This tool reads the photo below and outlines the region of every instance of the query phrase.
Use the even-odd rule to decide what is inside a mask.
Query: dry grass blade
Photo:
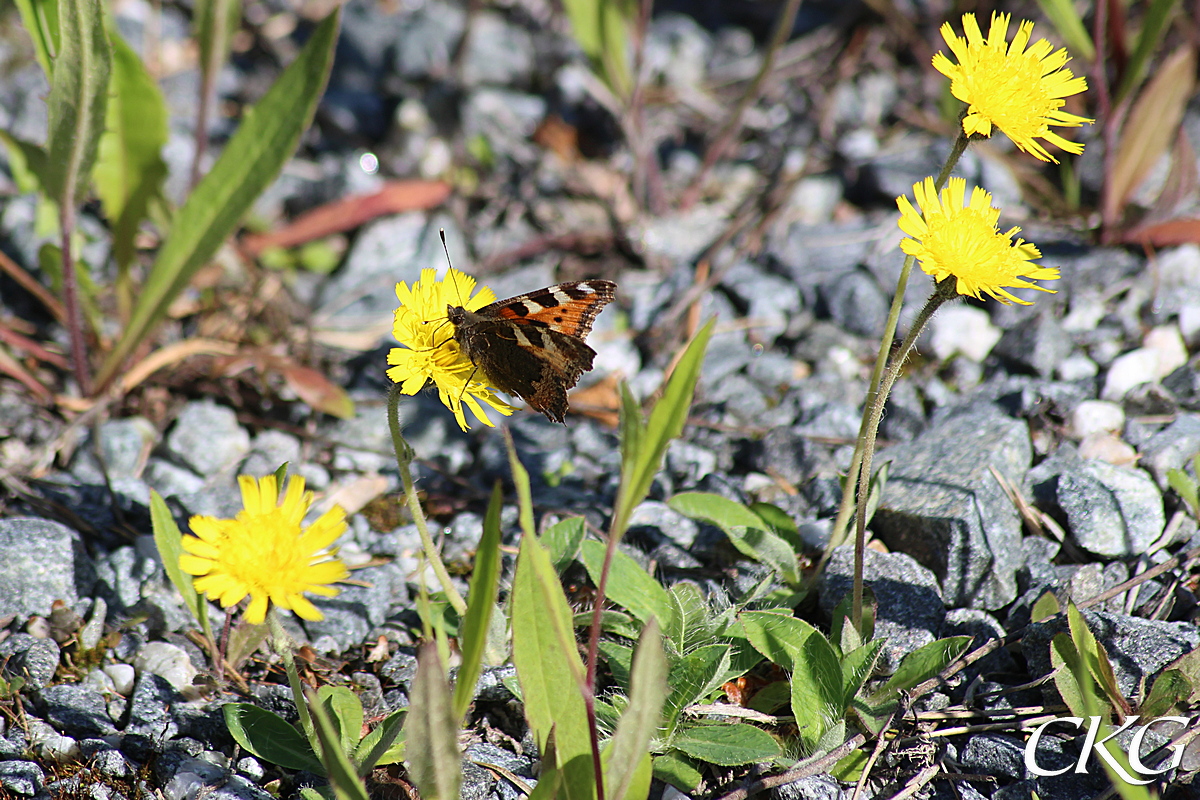
[[[1183,46],[1167,58],[1131,109],[1119,141],[1110,174],[1104,204],[1103,217],[1108,227],[1117,222],[1129,199],[1161,156],[1169,149],[1178,129],[1185,107],[1193,92],[1196,55],[1192,46]]]
[[[121,378],[120,385],[122,393],[127,393],[147,379],[152,374],[162,368],[195,355],[233,356],[238,350],[233,344],[210,339],[188,339],[159,349],[135,365]]]

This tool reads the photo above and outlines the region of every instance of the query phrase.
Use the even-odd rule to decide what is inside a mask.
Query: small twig
[[[938,761],[923,769],[914,776],[909,781],[901,791],[892,797],[892,800],[905,800],[913,796],[932,780],[942,770],[942,763]]]
[[[873,767],[887,745],[889,741],[881,734],[877,737],[875,746],[872,752],[863,768],[851,799],[859,800]],[[893,712],[880,730],[885,731],[891,728],[893,722],[897,717],[897,712]]]
[[[0,269],[23,288],[35,297],[60,324],[66,324],[67,315],[62,303],[27,271],[17,264],[6,254],[0,251]]]

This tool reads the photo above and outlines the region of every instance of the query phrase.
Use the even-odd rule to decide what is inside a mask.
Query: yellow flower
[[[419,280],[409,287],[403,282],[396,283],[396,293],[400,304],[394,315],[393,336],[403,347],[389,350],[387,375],[408,395],[415,395],[431,380],[437,388],[441,401],[451,410],[462,430],[469,429],[463,410],[464,403],[483,424],[493,426],[480,405],[480,400],[507,417],[516,409],[495,396],[496,389],[461,350],[453,335],[453,326],[447,321],[447,305],[458,306],[474,311],[496,300],[491,288],[484,287],[472,298],[475,279],[451,267],[443,281],[437,281],[435,269],[424,269]]]
[[[275,475],[257,479],[244,475],[238,477],[244,508],[232,520],[193,515],[189,523],[193,536],[184,535],[180,568],[194,577],[195,589],[229,609],[249,595],[251,600],[243,618],[254,625],[263,621],[269,603],[291,610],[304,619],[321,620],[324,615],[304,596],[304,592],[332,597],[340,591],[328,585],[348,577],[346,567],[329,546],[347,529],[343,510],[336,505],[309,526],[302,525],[314,495],[304,491],[304,478],[292,476],[280,505]]]
[[[899,228],[911,237],[901,240],[902,251],[918,259],[923,270],[938,282],[950,276],[955,277],[957,293],[978,298],[983,291],[1004,303],[1031,304],[1007,292],[1004,287],[1029,288],[1055,293],[1051,290],[1024,279],[1050,280],[1059,279],[1059,270],[1030,263],[1042,255],[1037,247],[1021,239],[1011,240],[1021,229],[1015,226],[1002,234],[997,227],[1000,210],[991,207],[991,195],[980,187],[973,188],[969,205],[964,205],[965,179],[950,178],[939,199],[932,176],[913,186],[920,214],[904,196],[896,198],[900,211]]]
[[[1093,120],[1063,112],[1064,98],[1086,91],[1086,81],[1063,66],[1070,60],[1064,47],[1052,53],[1052,44],[1041,38],[1026,50],[1034,26],[1032,22],[1022,21],[1011,44],[1006,43],[1010,15],[993,13],[986,42],[973,14],[963,14],[964,39],[955,35],[949,22],[941,27],[942,36],[958,61],[957,65],[940,51],[933,58],[933,67],[951,79],[951,93],[969,106],[963,121],[964,133],[989,137],[995,125],[1022,150],[1044,161],[1057,161],[1035,138],[1042,138],[1073,154],[1081,153],[1085,145],[1067,140],[1050,130],[1049,126],[1078,127]]]

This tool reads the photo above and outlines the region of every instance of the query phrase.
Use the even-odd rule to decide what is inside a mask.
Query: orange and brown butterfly
[[[615,298],[616,284],[605,280],[590,280],[559,284],[492,303],[474,312],[462,306],[447,306],[447,317],[455,330],[454,337],[465,354],[496,388],[521,398],[552,421],[562,423],[568,408],[567,391],[574,387],[583,373],[591,370],[596,352],[584,341],[598,313]]]
[[[393,335],[404,347],[390,350],[388,376],[401,385],[402,393],[415,394],[431,381],[464,430],[468,428],[463,408],[469,408],[482,423],[492,425],[483,410],[484,404],[506,415],[515,410],[493,394],[496,389],[516,395],[554,421],[563,422],[568,408],[566,393],[593,364],[595,353],[584,340],[600,310],[615,297],[615,285],[605,280],[564,283],[497,302],[487,286],[474,295],[475,279],[451,267],[444,280],[438,281],[434,269],[423,270],[420,279],[409,286],[402,282],[395,287],[400,305],[396,310]],[[453,327],[453,335],[447,335],[446,323]]]

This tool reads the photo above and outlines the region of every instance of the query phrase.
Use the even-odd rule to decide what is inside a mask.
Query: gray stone
[[[246,456],[250,448],[250,438],[248,433],[237,421],[236,413],[230,408],[207,400],[189,402],[180,413],[173,428],[166,441],[167,449],[175,458],[202,476],[213,476],[227,469],[231,469]]]
[[[1016,595],[1015,573],[1020,564],[1021,521],[1014,508],[992,475],[991,467],[1018,484],[1028,467],[1032,456],[1026,424],[985,409],[946,418],[912,442],[884,450],[876,456],[875,464],[891,461],[891,469],[881,503],[871,527],[891,549],[910,554],[939,577],[948,606],[993,609],[1008,604]]]
[[[1144,553],[1163,531],[1165,517],[1160,490],[1146,473],[1135,468],[1119,467],[1099,460],[1084,460],[1066,456],[1047,461],[1030,471],[1028,478],[1037,502],[1053,511],[1059,511],[1065,518],[1069,535],[1084,549],[1097,555],[1116,557]]]
[[[94,581],[93,570],[77,533],[59,523],[43,519],[25,518],[0,519],[0,562],[4,567],[0,580],[0,617],[14,615],[24,618],[34,615],[49,616],[53,601],[60,600],[73,608],[81,597],[90,595]]]
[[[989,613],[975,609],[952,609],[947,612],[939,637],[943,638],[953,636],[967,635],[973,638],[967,649],[973,649],[981,646],[988,641],[1002,638],[1006,635],[1006,631],[999,621]],[[971,667],[975,672],[984,674],[1016,671],[1016,664],[1007,649],[1001,648],[986,656]]]
[[[531,137],[546,114],[547,104],[543,97],[505,89],[484,87],[470,93],[461,107],[463,135],[467,137],[483,136],[490,142],[495,151],[506,154],[520,163],[533,163],[538,157],[539,151],[531,141]]]
[[[800,294],[794,282],[761,270],[752,263],[743,261],[732,266],[723,277],[722,284],[747,306],[746,317],[752,326],[751,333],[752,338],[765,344],[771,344],[780,336],[787,332],[802,305]]]
[[[181,800],[202,797],[206,800],[272,800],[272,796],[243,777],[203,759],[176,752],[165,754],[155,761],[155,773],[163,787],[163,794],[169,800]]]
[[[1006,331],[992,351],[1011,367],[1046,378],[1053,377],[1061,362],[1069,356],[1074,346],[1067,332],[1063,330],[1056,314],[1047,309],[1024,318]]]
[[[839,276],[820,286],[820,297],[830,317],[842,328],[857,335],[871,337],[879,337],[884,328],[890,305],[890,299],[881,288],[875,277],[869,271],[858,269]]]
[[[282,464],[287,463],[293,468],[299,460],[301,453],[301,441],[296,437],[282,431],[268,429],[260,432],[253,439],[250,453],[240,468],[239,473],[259,477],[273,474]]]
[[[58,666],[61,653],[59,645],[52,639],[37,639],[26,634],[15,634],[0,645],[0,655],[11,656],[4,665],[3,673],[6,678],[18,676],[25,680],[24,688],[30,690],[39,690],[45,688],[53,679]],[[23,640],[28,639],[27,646],[13,651],[10,644],[14,639]]]
[[[192,685],[193,678],[198,674],[198,670],[192,663],[187,653],[181,648],[167,642],[150,642],[142,647],[134,661],[134,668],[140,672],[150,672],[163,678],[175,688],[181,692]]]
[[[876,638],[887,639],[880,658],[880,668],[886,672],[894,671],[904,656],[935,639],[943,624],[945,608],[935,575],[904,553],[881,553],[869,548],[865,551],[864,580],[874,594],[878,605],[875,632]],[[854,568],[854,549],[851,544],[836,549],[828,564],[821,583],[820,606],[825,616],[831,616],[838,603],[851,591]]]
[[[304,620],[304,627],[313,640],[323,636],[331,636],[338,644],[340,652],[364,642],[370,629],[381,624],[397,608],[406,607],[408,600],[405,571],[394,561],[390,563],[354,571],[354,580],[365,582],[365,586],[341,585],[339,595],[330,598],[315,596],[311,598],[314,604],[324,615],[324,619],[318,621]]]
[[[478,13],[472,19],[472,31],[463,57],[461,79],[463,85],[469,87],[487,84],[503,86],[524,85],[529,81],[534,65],[534,52],[533,39],[527,31],[507,22],[503,16],[493,11],[486,10]]]
[[[419,6],[418,10],[407,16],[399,36],[394,42],[397,72],[408,79],[443,76],[448,75],[453,51],[463,34],[465,23],[465,13],[462,8],[449,4],[430,3]]]
[[[149,671],[143,671],[138,676],[133,693],[129,699],[129,721],[125,729],[126,736],[142,736],[153,742],[163,742],[179,736],[180,728],[170,710],[177,705],[186,705],[187,699],[164,678]]]
[[[115,733],[116,729],[107,713],[107,704],[103,695],[97,688],[84,684],[61,684],[47,687],[38,693],[38,701],[47,721],[68,735],[79,738],[105,736]]]
[[[628,530],[641,529],[650,529],[685,550],[691,548],[699,529],[695,521],[675,511],[665,504],[657,501],[646,501],[636,506],[630,516]]]
[[[775,789],[773,795],[780,800],[844,800],[850,797],[849,793],[844,791],[838,781],[829,775],[811,775],[800,780],[782,785]]]
[[[1200,366],[1194,361],[1180,367],[1165,377],[1162,382],[1163,387],[1169,391],[1182,408],[1192,411],[1200,411]]]
[[[1024,740],[1015,737],[997,733],[979,733],[969,738],[959,760],[964,771],[1017,780],[1027,778],[1024,761]]]
[[[188,469],[178,466],[160,458],[152,458],[148,462],[144,474],[146,483],[164,498],[195,494],[203,490],[205,483],[204,479]]]
[[[37,764],[29,761],[0,761],[0,786],[18,795],[25,796],[33,796],[41,791],[45,782],[45,773]]]
[[[1105,611],[1083,611],[1089,629],[1107,653],[1115,674],[1119,689],[1124,697],[1140,696],[1143,685],[1148,687],[1160,671],[1176,659],[1200,646],[1200,628],[1189,622],[1162,622]],[[1033,623],[1026,629],[1023,648],[1031,676],[1040,677],[1051,672],[1049,649],[1053,635],[1067,630],[1066,615],[1058,615],[1043,622]]]
[[[1167,472],[1172,469],[1183,469],[1189,466],[1200,451],[1200,414],[1182,414],[1163,430],[1153,436],[1139,447],[1140,459],[1138,463],[1153,475],[1159,486],[1165,491],[1167,487]]]

